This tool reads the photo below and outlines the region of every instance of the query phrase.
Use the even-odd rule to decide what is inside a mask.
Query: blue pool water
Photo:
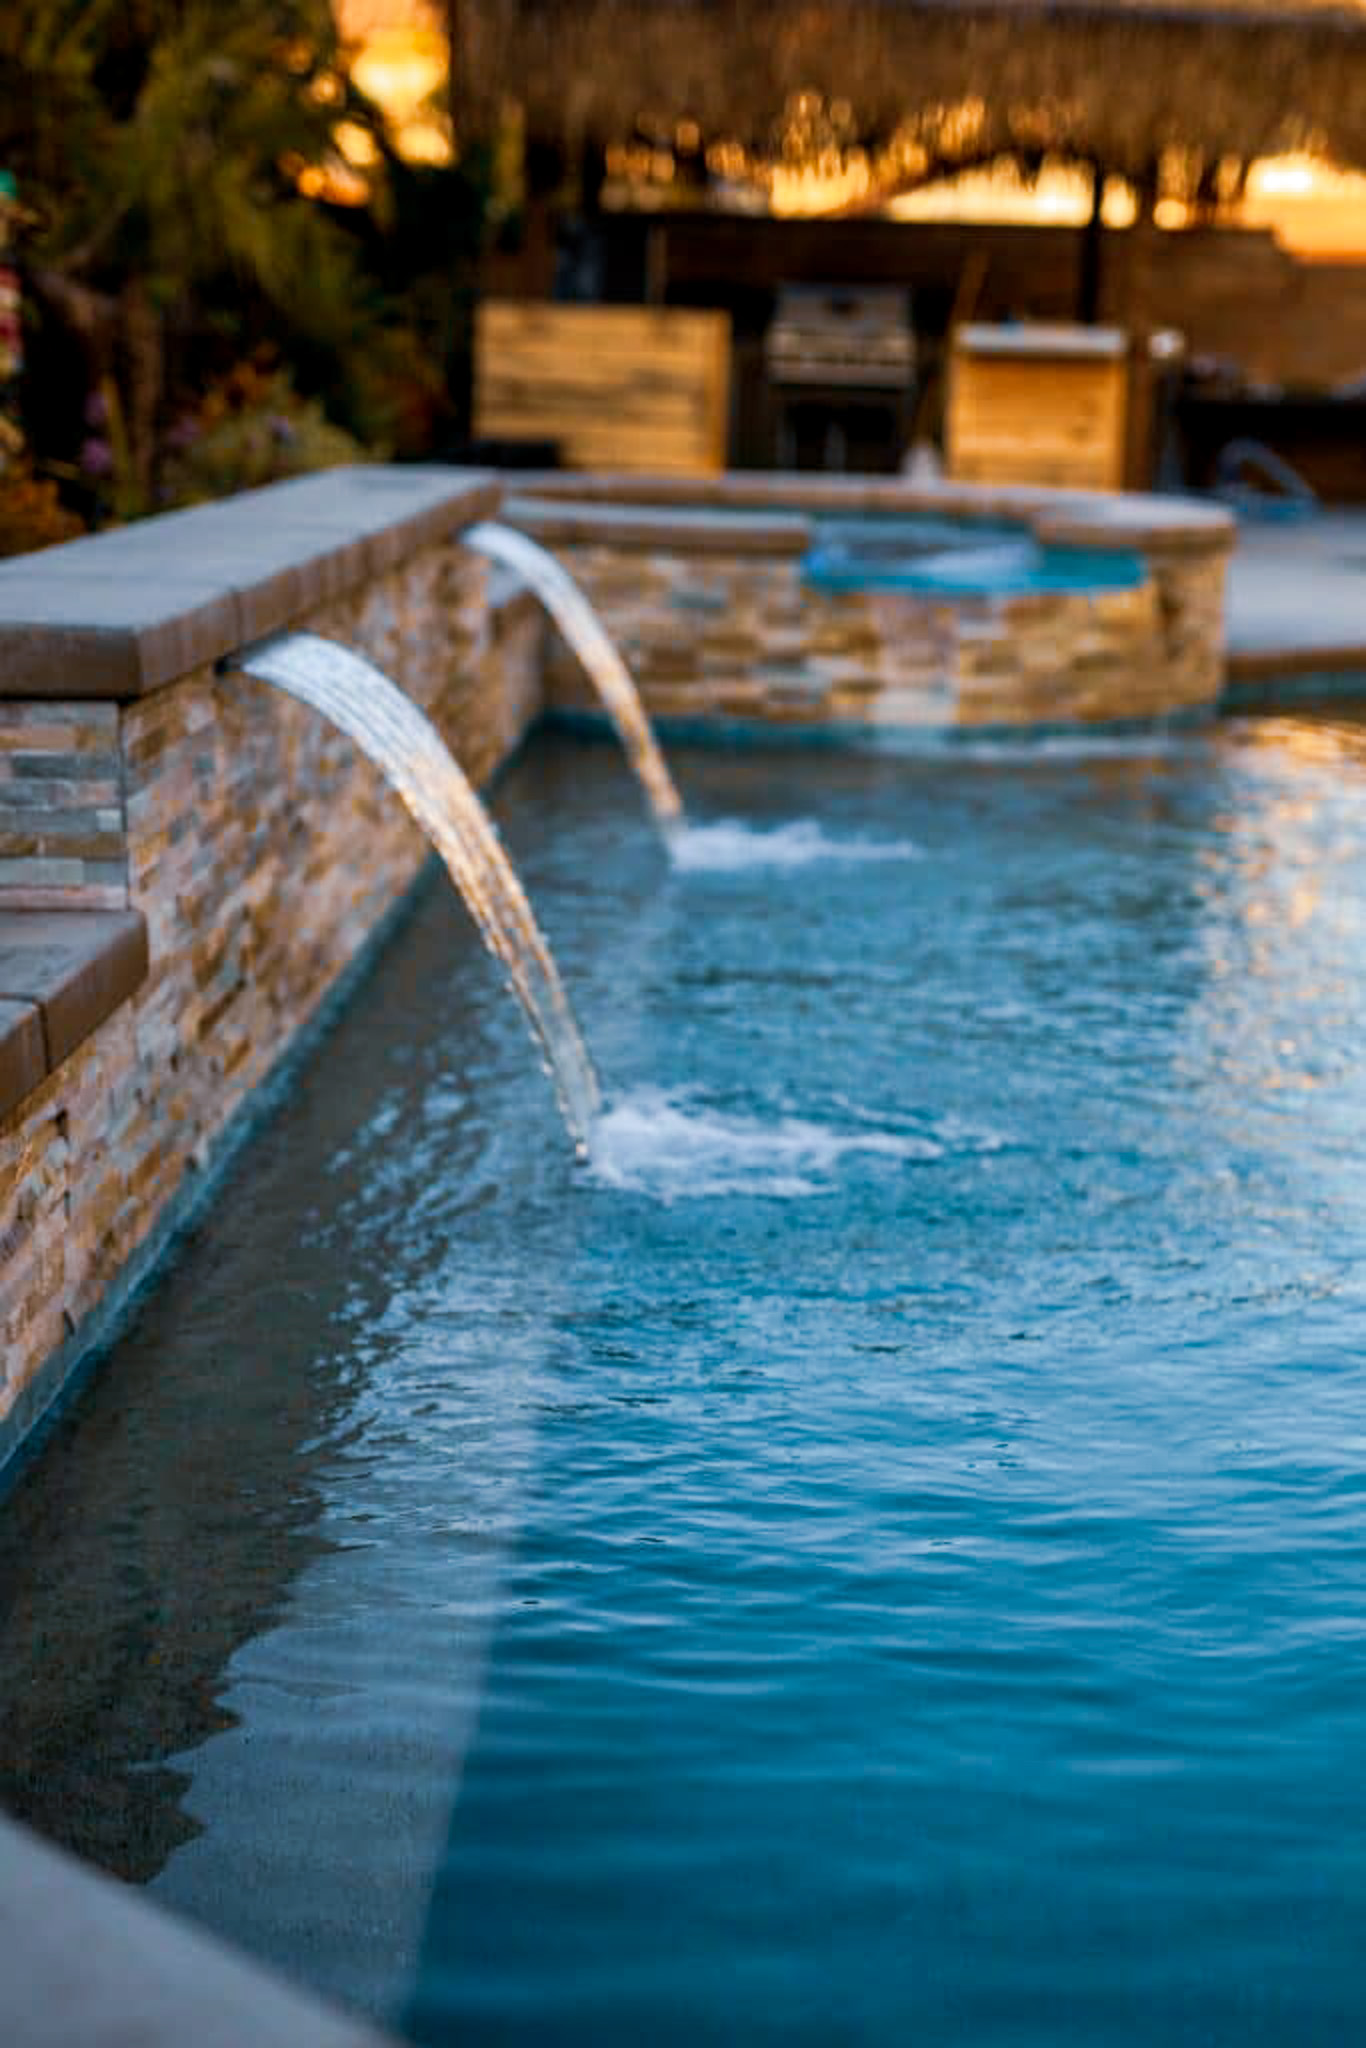
[[[457,904],[433,888],[0,1521],[0,1799],[194,1915],[428,2043],[1341,2044],[1366,2024],[1366,1072],[1366,730],[1309,716],[1128,745],[998,746],[944,760],[684,755],[679,776],[704,827],[671,871],[610,749],[538,746],[503,787],[499,813],[576,999],[610,1094],[594,1165],[576,1168]]]
[[[1087,593],[1136,589],[1147,574],[1142,557],[1131,549],[1044,544],[1023,527],[999,522],[912,518],[888,519],[848,518],[823,522],[803,563],[803,578],[815,588],[832,592],[881,591],[923,595],[1002,597],[1035,593]]]

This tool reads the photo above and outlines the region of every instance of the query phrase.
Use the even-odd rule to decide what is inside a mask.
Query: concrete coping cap
[[[0,563],[0,698],[131,699],[149,693],[257,638],[286,626],[320,604],[392,569],[417,549],[445,539],[496,510],[502,495],[495,473],[468,468],[379,466],[340,469],[293,479],[216,503],[177,511]]]
[[[0,1116],[5,1116],[38,1087],[138,988],[148,972],[147,930],[142,915],[133,911],[0,910]]]
[[[530,536],[545,543],[587,543],[637,550],[676,548],[687,553],[716,553],[731,556],[804,554],[811,542],[811,520],[799,512],[767,512],[736,505],[646,505],[602,503],[580,504],[535,497],[509,497],[503,516]]]
[[[774,528],[800,525],[802,515],[826,513],[988,519],[1025,525],[1045,544],[1107,549],[1137,549],[1149,555],[1215,555],[1233,547],[1237,523],[1224,508],[1177,496],[942,481],[926,484],[899,477],[875,478],[772,472],[735,472],[709,477],[649,476],[637,473],[546,471],[522,473],[509,514],[520,524],[519,509],[533,502],[542,524],[526,528],[540,537],[570,538],[570,532],[549,526],[550,506],[577,522],[572,538],[610,540],[629,531],[628,510],[644,535],[646,517],[658,522],[655,531],[663,537],[669,515],[742,512],[769,516]],[[689,534],[702,529],[678,526],[677,543],[687,547]],[[621,514],[620,524],[608,525],[607,513]]]
[[[176,2048],[387,2048],[398,2047],[363,2021],[332,2010],[201,1932],[165,1913],[131,1888],[95,1871],[0,1816],[0,2038],[11,2048]]]

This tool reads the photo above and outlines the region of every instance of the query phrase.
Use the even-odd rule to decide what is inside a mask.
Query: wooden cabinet
[[[495,300],[479,306],[476,324],[475,434],[480,437],[555,441],[564,464],[577,468],[701,475],[725,468],[729,427],[730,321],[725,313],[682,309]]]
[[[1108,489],[1121,489],[1125,481],[1129,373],[1127,337],[1119,329],[1038,323],[1015,326],[966,325],[956,332],[951,355],[945,455],[948,475],[959,480]]]

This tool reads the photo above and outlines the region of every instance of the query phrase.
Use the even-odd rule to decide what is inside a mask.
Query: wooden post
[[[446,0],[445,15],[447,50],[447,107],[451,125],[453,142],[458,149],[461,140],[464,85],[462,70],[466,54],[463,41],[463,12],[461,0]]]
[[[1077,309],[1077,318],[1083,325],[1095,325],[1099,317],[1104,229],[1102,218],[1102,205],[1105,181],[1102,167],[1098,162],[1090,165],[1092,185],[1090,214],[1083,230],[1080,255]]]

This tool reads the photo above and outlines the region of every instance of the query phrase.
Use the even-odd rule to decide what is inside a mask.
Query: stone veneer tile
[[[123,837],[120,898],[146,917],[151,966],[139,990],[0,1123],[0,1421],[22,1396],[26,1413],[41,1364],[98,1303],[255,1085],[262,1081],[422,864],[427,847],[399,801],[354,746],[305,707],[242,675],[219,676],[206,661],[165,691],[118,704],[0,703],[0,806],[26,760],[48,754],[63,804],[87,784],[70,766],[77,756],[102,754],[117,762]],[[483,781],[517,743],[541,704],[542,618],[523,603],[490,620],[488,564],[446,540],[426,545],[383,576],[328,597],[299,623],[363,649],[391,673],[446,733],[476,780]],[[29,855],[10,863],[18,882],[51,871]],[[426,517],[434,533],[444,517],[438,492]],[[70,863],[87,877],[104,863]],[[72,879],[84,906],[92,887]]]
[[[123,782],[118,707],[114,703],[53,701],[28,703],[0,700],[0,887],[10,905],[78,905],[89,908],[119,907],[127,900],[123,835]]]
[[[1194,514],[1191,532],[1170,543],[1159,525],[1150,548],[1144,510],[1127,502],[1116,510],[1099,503],[1084,510],[1112,523],[1104,544],[1145,547],[1149,573],[1143,585],[1119,592],[1039,592],[933,601],[909,592],[821,592],[802,586],[799,564],[778,554],[736,553],[688,551],[684,523],[638,521],[629,551],[614,552],[590,506],[552,530],[576,537],[556,542],[556,551],[599,609],[635,668],[647,708],[663,715],[702,715],[739,705],[758,718],[859,717],[878,724],[991,723],[1120,719],[1215,702],[1221,685],[1222,590],[1227,522]],[[591,706],[591,690],[557,639],[549,647],[547,677],[555,702]],[[1040,494],[1035,492],[1018,510],[1038,517]],[[773,482],[758,480],[759,503]],[[715,609],[698,610],[700,592]]]

